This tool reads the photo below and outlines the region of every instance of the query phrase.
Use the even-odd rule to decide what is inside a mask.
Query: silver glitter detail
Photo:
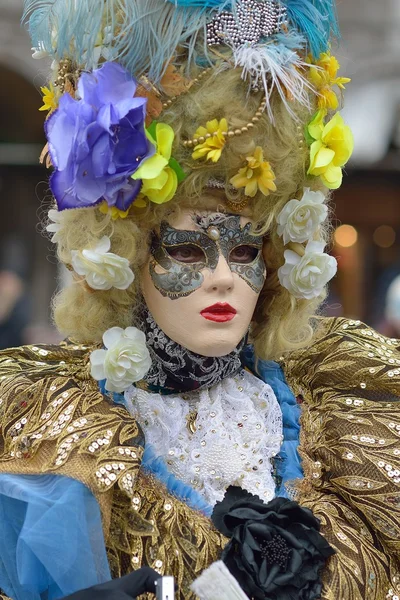
[[[207,44],[210,46],[217,46],[226,42],[236,48],[246,44],[254,44],[259,42],[263,38],[267,38],[279,32],[287,22],[287,13],[286,8],[279,3],[273,0],[269,0],[262,2],[255,0],[242,0],[239,4],[237,8],[236,14],[231,12],[223,11],[216,15],[212,21],[207,25]]]
[[[221,179],[219,179],[212,177],[208,180],[207,185],[207,187],[212,189],[216,189],[225,190],[226,188],[226,183]],[[230,184],[229,185],[228,183],[227,188],[230,192],[237,193],[237,188]]]

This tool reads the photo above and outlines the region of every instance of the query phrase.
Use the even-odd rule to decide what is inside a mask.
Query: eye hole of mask
[[[206,259],[205,255],[202,249],[197,246],[193,244],[186,244],[169,247],[165,247],[166,252],[174,259],[180,262],[185,263],[205,263]]]
[[[241,245],[235,247],[230,253],[229,258],[229,262],[243,264],[250,264],[255,260],[258,255],[260,251],[258,248],[248,245]]]

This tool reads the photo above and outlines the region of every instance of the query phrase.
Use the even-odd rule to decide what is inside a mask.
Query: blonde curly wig
[[[290,115],[276,92],[272,92],[271,103],[275,119],[273,124],[265,113],[248,133],[229,139],[218,162],[194,161],[181,141],[192,138],[197,128],[212,119],[226,118],[231,129],[240,128],[252,119],[261,101],[262,94],[249,94],[247,85],[242,82],[240,70],[230,69],[214,74],[178,98],[161,116],[159,120],[171,124],[175,133],[173,155],[190,175],[180,186],[173,200],[163,205],[149,204],[146,209],[132,208],[127,218],[115,220],[96,209],[65,210],[59,214],[61,229],[58,234],[58,258],[66,265],[71,265],[71,251],[90,247],[104,234],[111,238],[111,251],[128,259],[135,274],[135,281],[127,290],[93,291],[76,278],[74,283],[59,293],[54,300],[54,321],[62,334],[84,343],[100,342],[104,331],[113,326],[127,327],[132,324],[141,302],[140,285],[140,270],[148,258],[150,234],[171,211],[176,211],[182,206],[202,209],[202,196],[212,177],[226,181],[225,194],[230,201],[243,199],[242,192],[233,193],[228,181],[243,165],[246,158],[257,146],[261,146],[276,175],[277,191],[266,197],[259,192],[249,203],[252,218],[257,225],[257,231],[265,237],[264,255],[266,260],[268,275],[257,305],[252,326],[252,337],[257,355],[264,359],[274,359],[286,352],[310,343],[313,333],[310,321],[324,297],[311,300],[297,300],[278,283],[277,271],[284,261],[284,245],[277,233],[276,217],[290,199],[301,197],[305,186],[314,190],[323,189],[318,179],[307,177],[309,150],[304,140],[304,126],[310,119],[310,113],[303,107],[292,105],[298,119]],[[320,230],[321,239],[326,238],[326,231]]]

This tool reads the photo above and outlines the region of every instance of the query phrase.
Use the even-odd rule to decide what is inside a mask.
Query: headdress
[[[349,79],[338,76],[339,63],[331,53],[331,43],[339,36],[334,0],[102,0],[25,0],[24,18],[28,23],[36,57],[49,56],[53,59],[51,80],[44,91],[44,109],[49,111],[45,126],[48,142],[41,158],[54,168],[49,182],[59,210],[50,212],[53,222],[49,227],[55,241],[62,238],[62,213],[73,207],[105,213],[115,220],[128,217],[134,221],[141,211],[154,212],[156,206],[179,200],[180,185],[195,188],[201,172],[203,188],[224,188],[230,210],[240,212],[248,202],[269,208],[258,210],[260,232],[269,234],[283,249],[286,264],[276,269],[280,283],[296,299],[320,298],[326,283],[336,273],[336,261],[324,253],[323,223],[328,214],[323,189],[338,189],[342,180],[342,170],[353,150],[352,134],[340,115],[341,93]],[[133,278],[129,265],[111,251],[112,239],[100,237],[89,247],[74,248],[68,264],[93,290],[130,289]],[[228,109],[232,98],[223,98],[227,108],[205,115],[217,88],[221,92],[226,82],[241,95],[244,108],[232,116]],[[288,174],[280,173],[280,163],[287,159],[288,150],[273,152],[270,131],[294,147],[298,159],[289,161],[302,185],[290,187]],[[178,121],[180,111],[187,112],[185,125]],[[291,133],[286,133],[282,123],[291,121]],[[241,152],[234,147],[240,137]]]

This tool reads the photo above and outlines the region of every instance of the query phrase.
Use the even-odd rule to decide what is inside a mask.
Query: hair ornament
[[[311,121],[308,125],[306,133],[310,147],[310,165],[308,171],[309,175],[320,177],[323,184],[329,189],[338,189],[341,185],[343,176],[342,169],[351,157],[354,147],[354,139],[350,127],[346,125],[340,113],[336,113],[327,123],[326,118],[328,113],[326,109],[321,109],[316,113]]]
[[[217,46],[226,42],[236,48],[246,44],[256,44],[263,38],[267,38],[285,28],[287,24],[287,12],[285,7],[281,4],[277,2],[269,0],[265,2],[261,2],[257,0],[243,0],[237,4],[236,14],[228,11],[219,11],[207,26],[207,44],[210,46]]]
[[[283,238],[283,244],[295,243],[301,244],[313,239],[320,227],[328,217],[328,209],[325,203],[325,195],[320,191],[313,191],[309,188],[304,188],[301,200],[294,199],[290,200],[285,205],[277,217],[277,234]]]
[[[338,77],[338,73],[340,65],[337,59],[329,51],[321,54],[317,60],[313,61],[311,56],[307,57],[307,61],[311,66],[309,70],[309,80],[313,85],[318,95],[318,106],[320,109],[335,110],[339,109],[339,100],[338,96],[332,88],[336,85],[341,91],[345,91],[345,84],[349,83],[352,79],[345,77]]]
[[[338,32],[333,0],[227,0],[148,0],[145,7],[137,0],[103,0],[95,6],[91,0],[25,0],[25,13],[36,48],[51,55],[59,66],[54,82],[43,88],[44,103],[40,110],[49,110],[46,128],[48,143],[40,159],[55,167],[50,184],[60,210],[100,205],[101,211],[110,213],[113,219],[126,217],[133,202],[139,208],[149,201],[159,204],[170,201],[187,174],[172,156],[175,135],[171,126],[157,122],[163,110],[168,109],[182,93],[186,93],[214,69],[239,68],[253,90],[265,89],[265,93],[253,117],[238,128],[230,128],[227,119],[211,119],[197,129],[193,138],[183,140],[183,146],[192,150],[192,159],[218,162],[229,139],[249,133],[266,111],[273,123],[271,96],[276,89],[292,118],[297,118],[291,106],[294,101],[311,110],[313,89],[321,108],[308,125],[307,138],[310,148],[309,175],[319,177],[328,188],[335,189],[340,186],[342,169],[351,155],[353,138],[338,114],[325,123],[329,110],[335,110],[339,103],[334,87],[342,90],[349,79],[338,75],[339,63],[330,53],[330,38]],[[246,158],[262,175],[245,165],[233,179],[252,198],[259,189],[265,196],[275,189],[274,174],[268,163],[254,156]],[[207,66],[192,80],[182,71],[182,63],[186,63],[188,70],[193,62]],[[91,137],[84,157],[79,150],[90,128],[98,128],[99,134]],[[61,133],[68,118],[78,125],[67,141]],[[153,26],[146,23],[151,8]],[[135,160],[126,160],[133,147]],[[202,31],[205,37],[202,45],[198,37]],[[215,54],[214,46],[222,47],[221,53]],[[116,131],[122,128],[125,133],[116,137]],[[117,102],[126,111],[118,113]],[[122,63],[106,61],[107,56]],[[116,90],[113,95],[106,91],[112,88]]]
[[[53,243],[58,243],[60,240],[60,234],[62,227],[60,216],[60,212],[55,209],[50,209],[48,212],[48,223],[45,228],[48,233],[52,234],[51,241]]]
[[[309,241],[306,247],[290,244],[288,249],[284,251],[285,264],[278,269],[278,276],[280,284],[289,291],[291,295],[298,299],[303,299],[310,300],[318,297],[322,295],[327,284],[335,275],[337,271],[337,262],[335,258],[324,252],[325,247],[325,243],[321,241]],[[291,249],[295,246],[296,250]]]
[[[140,191],[140,195],[157,204],[162,204],[171,200],[175,194],[179,183],[184,179],[186,175],[177,161],[171,157],[172,149],[175,136],[173,129],[170,125],[153,121],[152,125],[146,131],[148,138],[155,148],[155,154],[143,163],[135,172],[131,177],[137,181],[141,181],[142,185]]]
[[[269,162],[264,160],[263,149],[257,145],[252,155],[246,158],[247,164],[239,170],[238,174],[230,179],[230,183],[237,189],[245,188],[244,194],[251,198],[255,197],[259,190],[264,196],[268,196],[271,191],[275,192],[277,188],[274,182],[276,178]]]
[[[39,111],[47,111],[50,113],[55,110],[58,106],[58,102],[56,97],[56,93],[52,82],[50,82],[48,87],[46,86],[40,88],[43,95],[43,106],[39,108]]]
[[[226,142],[226,139],[229,133],[227,120],[224,118],[219,121],[215,119],[206,123],[206,127],[201,126],[197,129],[193,143],[195,146],[192,156],[193,160],[206,159],[215,163],[219,161]]]
[[[277,217],[277,234],[282,237],[286,248],[284,253],[285,263],[278,271],[278,277],[281,285],[286,288],[296,299],[311,299],[321,295],[325,286],[334,276],[337,270],[337,260],[324,252],[325,242],[315,239],[318,235],[321,226],[328,217],[328,209],[325,203],[325,195],[319,191],[313,191],[308,188],[304,188],[301,200],[292,199],[285,205]]]
[[[263,84],[268,99],[269,77],[274,86],[287,88],[294,99],[304,102],[307,95],[301,91],[310,84],[298,68],[303,64],[298,55],[306,56],[309,52],[314,58],[329,50],[330,37],[338,35],[336,15],[333,0],[287,0],[280,2],[273,0],[187,0],[123,0],[47,0],[25,0],[24,20],[28,22],[35,52],[46,53],[57,61],[69,60],[67,72],[58,77],[73,84],[78,69],[93,70],[103,61],[117,61],[139,79],[144,75],[158,87],[168,65],[174,60],[179,63],[179,49],[183,51],[188,69],[195,64],[215,65],[214,40],[228,49],[225,60],[243,69],[243,78],[249,78],[252,88]]]
[[[134,275],[127,259],[110,252],[111,245],[111,241],[108,236],[104,236],[91,248],[87,248],[80,251],[71,251],[71,265],[75,273],[83,277],[90,288],[94,290],[109,290],[113,288],[121,290],[126,290],[134,282]]]

